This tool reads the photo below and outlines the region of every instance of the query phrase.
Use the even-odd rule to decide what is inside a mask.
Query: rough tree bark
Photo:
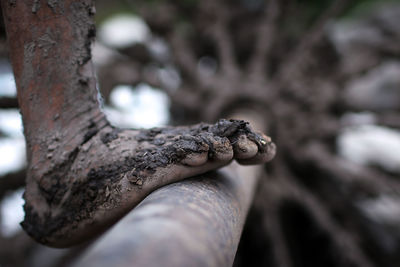
[[[215,172],[211,172],[169,185],[163,187],[150,194],[131,212],[123,218],[96,242],[90,246],[72,266],[76,267],[105,266],[163,266],[168,267],[183,266],[204,267],[232,266],[243,227],[262,167],[258,166],[249,166],[245,167],[232,163],[231,165]]]
[[[90,51],[91,42],[95,34],[93,19],[95,11],[93,1],[4,1],[2,5],[10,50],[10,54],[18,90],[18,95],[27,143],[28,163],[25,198],[25,219],[22,226],[34,239],[44,244],[59,247],[70,246],[84,241],[100,233],[130,210],[152,191],[164,185],[226,165],[234,158],[244,164],[255,164],[268,161],[274,156],[275,146],[268,137],[252,131],[247,122],[235,120],[220,120],[216,125],[200,124],[189,127],[161,128],[146,130],[125,130],[112,127],[100,110]]]

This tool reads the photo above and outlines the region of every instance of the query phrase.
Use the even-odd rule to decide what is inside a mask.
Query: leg
[[[201,124],[190,127],[169,128],[145,130],[124,130],[112,128],[106,120],[98,105],[96,83],[90,58],[90,44],[94,34],[93,16],[94,12],[93,0],[67,0],[50,5],[40,5],[34,1],[1,1],[5,20],[12,63],[18,91],[18,99],[23,119],[28,155],[28,170],[25,196],[25,219],[22,225],[27,232],[38,241],[51,246],[67,246],[82,242],[104,230],[136,205],[152,191],[164,185],[226,165],[234,158],[245,164],[265,162],[273,156],[275,148],[268,138],[253,132],[245,122],[223,120],[214,125]]]

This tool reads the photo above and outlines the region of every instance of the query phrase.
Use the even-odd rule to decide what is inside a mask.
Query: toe
[[[227,162],[233,159],[234,153],[231,144],[227,138],[218,138],[218,140],[214,138],[213,147],[213,156],[211,159],[216,161],[223,162]]]
[[[182,164],[190,166],[200,166],[206,163],[208,159],[208,151],[204,152],[198,153],[193,153],[186,155],[186,156],[181,162]]]
[[[237,141],[238,142],[233,143],[234,158],[239,159],[246,159],[254,157],[257,153],[258,151],[258,146],[252,141],[248,139],[245,135],[240,135]]]
[[[238,163],[242,165],[249,165],[265,163],[271,160],[272,160],[276,153],[276,147],[274,143],[270,141],[269,142],[265,142],[267,143],[262,142],[262,147],[259,148],[257,153],[254,157],[243,159],[237,159]],[[267,139],[265,140],[269,140],[271,139]]]
[[[209,147],[209,151],[208,156],[209,160],[215,162],[229,162],[233,157],[233,151],[232,146],[228,138],[214,135],[210,133],[202,133],[201,138],[207,143]]]

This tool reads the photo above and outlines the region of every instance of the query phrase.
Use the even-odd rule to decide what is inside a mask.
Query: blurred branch
[[[34,249],[34,248],[40,246],[30,238],[23,232],[21,231],[11,237],[2,237],[0,234],[0,266],[14,266],[16,267],[31,266],[31,264],[27,263],[27,259],[30,254]]]
[[[187,38],[184,37],[186,34],[182,32],[178,29],[174,29],[167,37],[171,46],[172,52],[175,58],[175,62],[179,68],[183,75],[192,80],[196,83],[201,83],[202,79],[198,76],[197,69],[197,60],[193,50],[188,42]]]
[[[248,72],[254,77],[258,77],[263,78],[266,72],[269,72],[266,69],[268,57],[272,51],[273,44],[277,36],[277,23],[280,12],[282,1],[276,0],[269,0],[266,6],[266,10],[264,10],[262,19],[258,26],[258,28],[256,31],[256,35],[255,48],[252,56],[249,61],[249,65]]]
[[[235,77],[240,73],[237,65],[235,55],[235,51],[233,46],[233,42],[234,43],[229,35],[228,22],[229,24],[230,15],[229,6],[223,6],[220,2],[216,1],[206,0],[208,1],[201,1],[201,6],[200,10],[206,14],[203,15],[209,16],[211,21],[207,21],[206,31],[215,42],[218,56],[220,61],[220,66],[221,72],[229,77]]]
[[[369,267],[373,267],[370,261],[360,248],[353,237],[352,233],[349,232],[338,224],[328,211],[328,210],[313,194],[297,183],[295,179],[289,171],[285,168],[277,166],[276,175],[280,178],[281,187],[285,189],[287,196],[283,198],[293,200],[299,204],[309,212],[310,212],[313,218],[322,229],[327,232],[332,239],[337,251],[341,251],[345,260],[349,261],[357,266]]]
[[[359,247],[360,244],[357,244],[351,233],[348,232],[338,224],[336,223],[334,219],[329,213],[327,207],[322,206],[320,201],[314,197],[311,193],[306,191],[299,185],[291,184],[290,189],[292,192],[291,196],[295,198],[298,202],[303,204],[313,216],[314,218],[323,229],[328,232],[334,242],[337,250],[340,250],[344,257],[351,262],[356,264],[358,266],[369,267],[373,267],[371,262]],[[290,180],[293,182],[293,179]]]
[[[383,125],[388,127],[400,129],[400,116],[399,112],[384,112],[386,113],[377,114],[377,124],[379,125]]]
[[[293,59],[299,57],[302,52],[309,51],[320,39],[324,33],[324,29],[328,22],[336,17],[342,13],[354,0],[334,0],[332,4],[324,11],[313,25],[302,37],[293,54],[289,58]]]
[[[243,226],[254,191],[260,170],[260,166],[244,167],[234,164],[217,172],[210,172],[201,176],[165,186],[152,193],[91,247],[73,266],[132,266],[133,262],[135,266],[231,266],[233,262]]]
[[[374,170],[373,168],[355,164],[334,155],[329,151],[327,147],[321,144],[313,143],[303,150],[302,156],[303,158],[315,163],[318,167],[326,173],[329,173],[331,177],[343,184],[359,191],[370,194],[375,194],[391,193],[400,194],[400,183],[395,179],[390,178],[382,172]],[[352,191],[353,197],[357,196],[356,192]]]
[[[6,192],[15,190],[25,186],[26,169],[23,169],[16,172],[14,172],[8,173],[1,177],[0,178],[0,200],[4,196]]]
[[[16,97],[0,97],[0,109],[4,109],[19,108],[18,101]]]
[[[333,19],[342,13],[354,0],[334,0],[332,4],[321,14],[317,20],[308,31],[304,33],[296,46],[288,55],[283,61],[278,77],[278,80],[282,82],[287,82],[296,83],[299,79],[299,75],[302,70],[309,64],[311,57],[313,47],[319,42],[325,33],[325,27],[329,21]]]
[[[8,55],[8,46],[6,40],[0,37],[0,57],[7,57]],[[1,22],[2,20],[2,18],[0,18]]]
[[[288,245],[284,237],[282,226],[279,220],[279,203],[282,199],[280,195],[280,190],[276,187],[277,183],[273,180],[271,184],[261,183],[261,191],[265,198],[262,202],[256,199],[255,206],[261,210],[264,215],[262,219],[263,225],[269,236],[273,245],[272,248],[272,252],[277,263],[277,266],[284,267],[292,267],[293,265],[289,253]],[[264,177],[261,179],[265,179],[268,177]]]

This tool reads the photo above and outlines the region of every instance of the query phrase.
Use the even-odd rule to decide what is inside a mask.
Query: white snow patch
[[[351,103],[362,108],[367,107],[371,107],[375,109],[383,110],[394,109],[398,107],[400,103],[400,61],[388,61],[371,70],[361,77],[359,77],[350,82],[346,88],[346,99]]]
[[[342,21],[331,25],[329,28],[331,34],[330,35],[340,52],[345,53],[352,48],[354,44],[361,43],[373,45],[378,45],[380,40],[382,40],[382,35],[377,28],[371,27],[367,24],[362,22],[348,21]]]
[[[10,109],[8,110],[0,110],[0,130],[4,133],[10,136],[14,137],[23,138],[23,133],[22,118],[20,112],[16,109]]]
[[[95,42],[92,46],[92,56],[94,64],[96,67],[105,65],[110,62],[114,59],[120,57],[122,57],[118,52],[109,47],[105,46],[99,42]]]
[[[357,113],[349,112],[343,115],[340,120],[342,125],[345,126],[365,125],[370,125],[376,123],[377,119],[375,114],[371,112],[365,111],[366,112],[361,112]]]
[[[112,92],[110,96],[110,100],[114,107],[106,107],[104,111],[112,124],[119,127],[128,128],[135,128],[139,127],[144,128],[148,128],[166,125],[169,120],[169,97],[163,92],[153,88],[145,84],[141,84],[134,88],[130,86],[124,85],[117,86]]]
[[[135,100],[134,92],[132,87],[127,85],[120,85],[113,89],[113,90],[110,95],[110,100],[113,105],[118,108],[124,110],[130,110]]]
[[[379,223],[395,227],[400,229],[400,197],[396,196],[383,195],[375,199],[370,199],[361,201],[358,205],[369,218]]]
[[[10,137],[0,138],[0,176],[5,174],[9,172],[16,171],[24,167],[26,163],[25,154],[25,144],[24,137],[22,131],[22,120],[19,111],[15,109],[9,110],[0,110],[0,130],[4,133]]]
[[[179,74],[177,70],[171,66],[166,66],[168,67],[158,69],[158,74],[160,79],[164,86],[165,86],[171,90],[177,90],[181,84],[181,79]]]
[[[105,21],[101,26],[99,30],[99,37],[102,42],[109,46],[117,48],[121,48],[129,46],[135,43],[143,42],[149,38],[150,31],[148,27],[142,19],[136,16],[132,15],[117,15]]]
[[[2,72],[4,73],[0,73],[0,86],[1,84],[0,96],[7,97],[15,97],[16,95],[16,87],[14,77],[15,76],[11,73],[13,72]]]
[[[164,62],[168,60],[170,54],[168,46],[166,42],[162,39],[158,37],[153,36],[149,42],[148,43],[148,47],[151,54],[156,58],[161,61],[165,61]]]
[[[25,142],[23,138],[2,138],[0,141],[0,176],[1,176],[9,172],[16,171],[22,169],[26,165],[25,150]]]
[[[21,227],[19,223],[23,220],[24,216],[23,208],[24,201],[22,197],[24,189],[20,189],[15,191],[11,194],[7,195],[1,203],[0,209],[1,215],[1,231],[4,236],[9,237],[21,230]]]
[[[394,130],[389,128],[372,125],[362,125],[360,126],[348,127],[339,135],[337,144],[338,146],[339,154],[343,157],[353,162],[363,165],[375,164],[393,172],[400,172],[400,131]]]

